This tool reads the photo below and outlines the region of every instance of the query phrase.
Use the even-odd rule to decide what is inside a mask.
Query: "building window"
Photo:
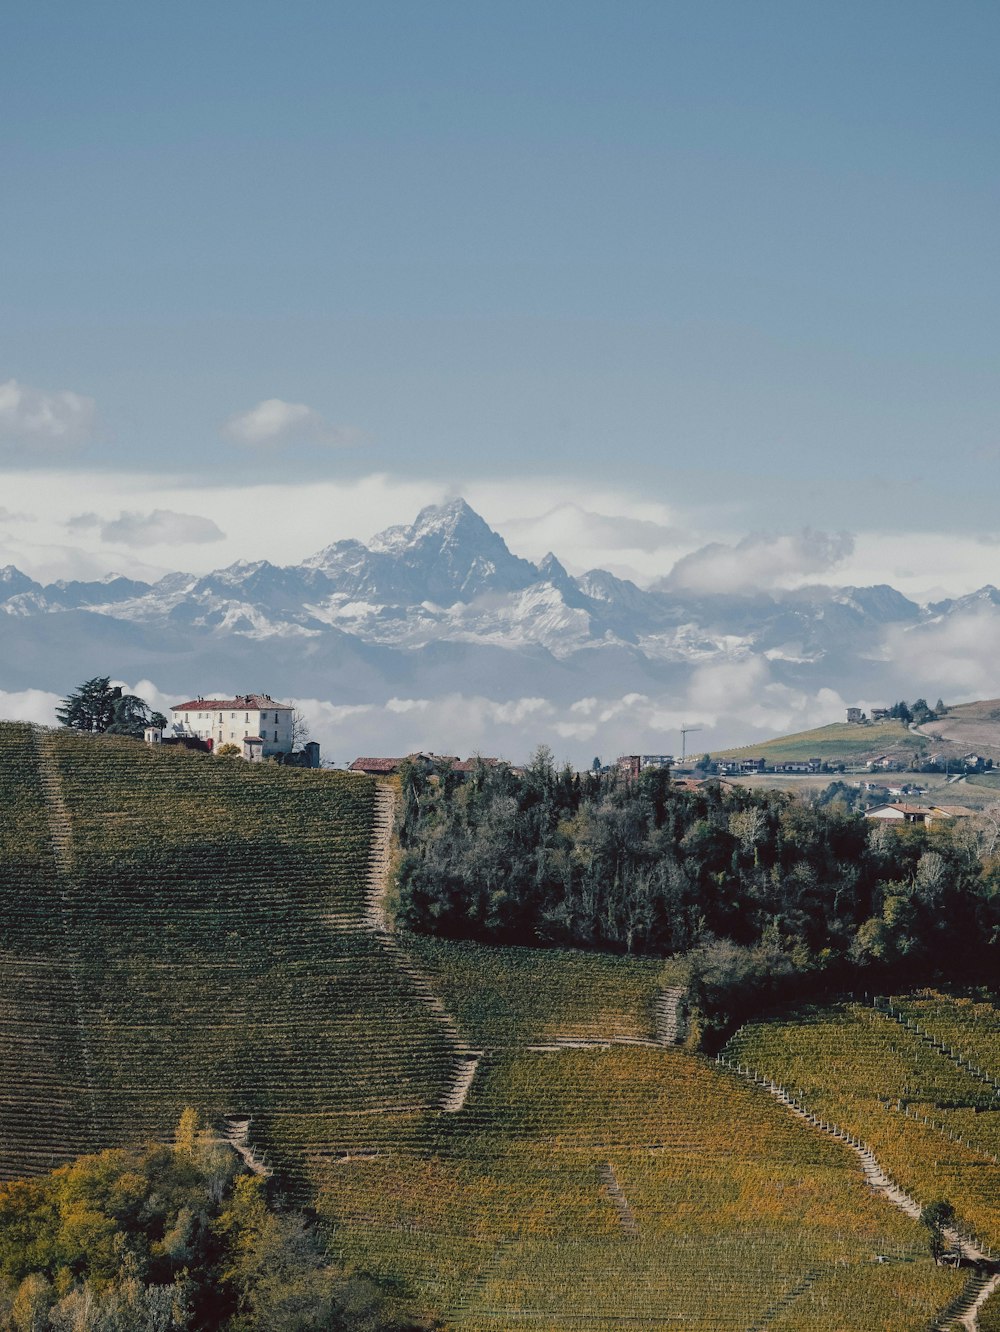
[[[278,732],[279,731],[275,730],[274,735],[274,739],[277,744],[278,738]]]

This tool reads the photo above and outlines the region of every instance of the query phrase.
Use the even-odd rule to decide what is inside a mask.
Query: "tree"
[[[927,1204],[920,1213],[920,1220],[930,1233],[930,1250],[936,1264],[940,1262],[946,1250],[945,1228],[953,1223],[955,1212],[953,1205],[946,1200],[942,1199]]]
[[[84,682],[72,693],[65,698],[56,710],[56,716],[64,726],[91,734],[106,733],[141,738],[147,726],[152,725],[164,728],[167,723],[163,713],[152,712],[140,696],[124,693],[121,686],[111,686],[109,677],[95,677]]]
[[[291,747],[293,751],[298,750],[309,737],[310,725],[306,717],[296,706],[292,714],[291,737]]]
[[[56,710],[56,716],[64,726],[88,733],[104,733],[114,723],[116,705],[122,697],[121,686],[111,686],[109,677],[94,677],[82,683],[73,693],[67,696]]]
[[[141,738],[146,727],[151,724],[150,711],[144,700],[133,694],[121,694],[115,703],[113,721],[106,729],[108,734],[124,735],[136,738]]]

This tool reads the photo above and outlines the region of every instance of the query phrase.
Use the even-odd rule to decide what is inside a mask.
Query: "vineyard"
[[[995,1067],[1000,1046],[995,1038],[997,1011],[991,1002],[977,1005],[936,995],[872,1004],[846,1003],[746,1025],[727,1045],[724,1056],[756,1070],[791,1091],[802,1106],[868,1143],[888,1173],[917,1199],[948,1198],[955,1204],[958,1222],[992,1250],[1000,1250],[1000,1086],[942,1037],[957,1041]],[[994,1041],[989,1041],[991,1012]]]
[[[222,1130],[250,1119],[249,1142],[275,1172],[279,1187],[315,1207],[346,1266],[382,1277],[400,1304],[456,1332],[506,1332],[517,1327],[585,1332],[613,1326],[825,1332],[926,1328],[965,1285],[965,1274],[931,1263],[925,1229],[866,1184],[852,1148],[806,1123],[742,1073],[671,1044],[679,1032],[661,1016],[676,976],[663,961],[559,949],[499,947],[394,933],[370,898],[377,788],[369,779],[220,760],[204,755],[0,723],[0,1178],[38,1174],[85,1151],[168,1138],[185,1104]],[[1000,1248],[999,1019],[992,1002],[921,993],[811,1010],[741,1028],[724,1054],[791,1089],[803,1105],[870,1143],[883,1167],[918,1199],[951,1198],[963,1226]]]
[[[252,1116],[254,1138],[281,1165],[292,1166],[327,1128],[317,1124],[332,1108],[351,1118],[397,1106],[420,1109],[436,1102],[452,1056],[436,1025],[415,1001],[410,980],[387,962],[375,938],[360,928],[373,796],[372,784],[346,776],[222,762],[184,751],[153,752],[128,740],[96,739],[0,726],[0,919],[0,1052],[4,1089],[0,1112],[0,1167],[6,1177],[43,1170],[88,1150],[164,1136],[186,1103],[212,1118]]]

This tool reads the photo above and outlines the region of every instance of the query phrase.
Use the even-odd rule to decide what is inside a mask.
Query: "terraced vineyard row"
[[[759,1324],[781,1329],[908,1329],[926,1322],[964,1284],[960,1275],[931,1266],[922,1229],[866,1190],[847,1151],[802,1127],[767,1096],[702,1060],[674,1051],[618,1047],[497,1054],[485,1061],[463,1112],[421,1138],[382,1143],[376,1157],[346,1161],[326,1172],[319,1207],[334,1222],[345,1257],[397,1281],[463,1332],[498,1332],[518,1326],[584,1329],[625,1326],[731,1329]],[[623,1224],[623,1202],[632,1224]]]
[[[592,1329],[615,1326],[788,1329],[920,1327],[964,1287],[963,1276],[931,1266],[922,1229],[866,1188],[852,1153],[804,1127],[766,1095],[701,1059],[653,1047],[661,965],[629,959],[403,938],[402,942],[431,977],[469,1042],[486,1051],[462,1114],[388,1123],[381,1140],[345,1157],[320,1176],[320,1210],[333,1222],[344,1257],[392,1279],[452,1330],[495,1332],[514,1327]]]
[[[323,1115],[332,1107],[347,1118],[381,1117],[388,1108],[436,1105],[452,1066],[452,1052],[433,1019],[414,1000],[412,983],[390,963],[362,919],[374,784],[354,777],[224,762],[185,752],[153,752],[132,742],[0,726],[0,962],[0,1172],[6,1177],[46,1169],[84,1150],[165,1135],[186,1103],[217,1120],[226,1114],[253,1116],[253,1137],[289,1166],[310,1146],[328,1151]]]
[[[743,1027],[726,1047],[725,1055],[757,1070],[789,1089],[804,1106],[869,1143],[884,1167],[912,1196],[924,1201],[945,1197],[954,1202],[960,1222],[993,1249],[1000,1249],[1000,1100],[989,1086],[885,1013],[864,1005],[844,1004],[825,1009],[804,1009],[799,1014]],[[938,1000],[942,1023],[947,1024],[947,1000]]]

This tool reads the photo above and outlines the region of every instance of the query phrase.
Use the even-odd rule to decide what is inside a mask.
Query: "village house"
[[[822,761],[819,757],[799,760],[794,760],[774,765],[774,772],[779,773],[789,773],[812,774],[818,773],[822,767]]]
[[[866,715],[860,707],[847,707],[847,723],[852,724],[862,724],[867,720]]]
[[[235,744],[251,760],[291,753],[293,743],[293,705],[279,703],[266,694],[251,694],[228,699],[194,699],[171,708],[171,731],[174,736],[199,738],[214,750],[225,744]]]
[[[490,768],[498,767],[503,761],[494,757],[474,756],[461,761],[455,756],[436,755],[428,752],[416,752],[403,757],[358,757],[350,764],[347,770],[357,774],[378,777],[390,776],[399,772],[405,762],[447,767],[464,781],[481,765]]]
[[[961,806],[928,806],[902,802],[896,802],[877,806],[867,811],[865,815],[866,819],[888,822],[900,825],[908,823],[930,826],[934,823],[973,816],[974,811]]]
[[[616,766],[621,775],[634,779],[638,778],[642,770],[648,768],[658,769],[669,768],[674,764],[673,755],[623,755],[618,758]]]

